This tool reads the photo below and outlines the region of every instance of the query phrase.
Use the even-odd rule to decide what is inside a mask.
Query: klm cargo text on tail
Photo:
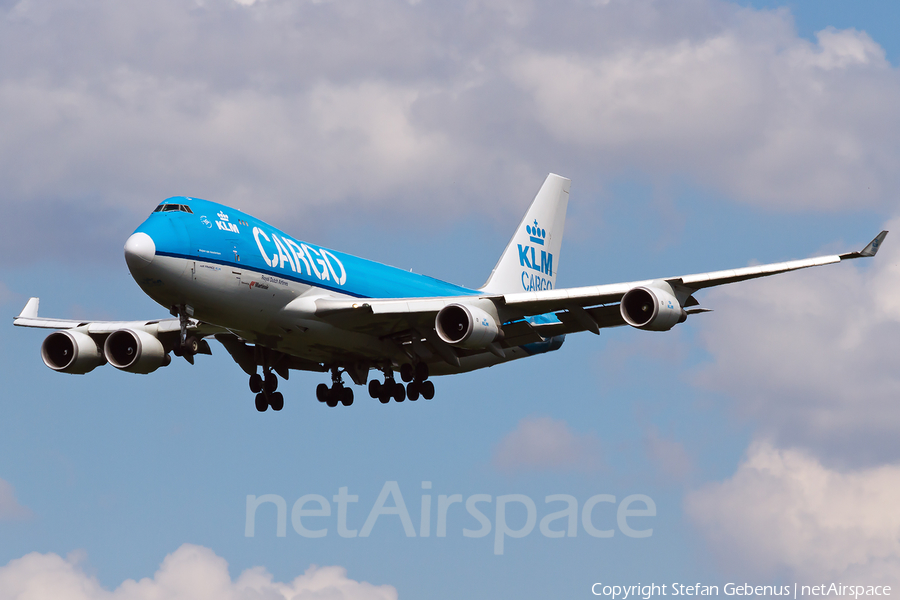
[[[521,266],[552,278],[553,270],[553,255],[545,250],[540,250],[539,263],[535,246],[518,244],[518,254]],[[552,289],[552,282],[538,274],[523,270],[521,275],[523,290],[528,291],[535,291]],[[533,225],[526,225],[526,230],[532,243],[543,246],[546,238],[546,230],[540,228],[536,219]]]

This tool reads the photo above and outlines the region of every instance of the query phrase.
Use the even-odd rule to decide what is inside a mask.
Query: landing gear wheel
[[[188,336],[184,342],[183,351],[184,353],[195,354],[199,351],[200,345],[200,341],[197,337],[193,336]]]
[[[323,383],[319,383],[316,389],[316,397],[319,402],[326,402],[330,391],[327,385]]]
[[[368,387],[368,392],[371,398],[380,398],[382,391],[382,386],[380,381],[374,379],[369,382]]]
[[[265,379],[265,391],[270,394],[274,393],[277,389],[278,385],[278,380],[276,375],[270,371],[266,374]]]
[[[354,398],[353,390],[350,388],[342,388],[340,402],[345,406],[352,406]]]
[[[429,369],[426,363],[421,362],[416,364],[415,369],[415,379],[420,382],[423,382],[428,379],[429,375]]]
[[[336,407],[339,401],[340,392],[341,392],[340,388],[338,388],[329,390],[327,397],[325,401],[326,405],[332,408]]]
[[[275,392],[270,396],[269,403],[274,411],[279,411],[283,409],[284,405],[284,398],[282,392]]]
[[[256,409],[260,412],[265,412],[268,407],[268,402],[264,394],[258,392],[255,398],[255,403]]]
[[[416,382],[412,382],[407,385],[406,390],[407,396],[410,401],[417,401],[420,395],[419,384]]]
[[[391,395],[385,391],[382,391],[378,398],[380,403],[384,404],[388,404],[389,403],[391,399]]]
[[[250,376],[249,385],[251,392],[255,393],[259,393],[262,391],[263,383],[262,379],[260,375],[255,373]]]
[[[406,397],[405,389],[403,385],[399,383],[395,383],[393,389],[393,397],[395,401],[399,403],[404,401]]]
[[[409,382],[413,380],[415,374],[413,365],[409,363],[404,363],[400,369],[400,375],[403,382]]]
[[[427,400],[433,399],[435,392],[434,384],[430,381],[425,381],[420,384],[422,397]]]

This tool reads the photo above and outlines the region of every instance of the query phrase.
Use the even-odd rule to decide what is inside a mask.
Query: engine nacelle
[[[677,299],[668,291],[654,287],[637,287],[628,291],[622,298],[620,305],[620,312],[626,323],[636,328],[655,331],[667,331],[677,324],[686,320],[687,315]]]
[[[84,374],[105,363],[103,354],[96,343],[89,335],[76,331],[57,331],[49,335],[44,341],[41,347],[41,355],[44,363],[50,368],[56,371],[73,374]]]
[[[477,307],[460,304],[450,304],[441,309],[436,315],[435,328],[440,339],[449,344],[460,347],[474,349],[483,348],[500,338],[500,329],[494,317]]]
[[[154,371],[162,366],[168,365],[171,361],[162,344],[155,336],[141,330],[121,329],[110,334],[107,338],[104,345],[104,354],[109,363],[119,369],[128,372],[146,374]]]

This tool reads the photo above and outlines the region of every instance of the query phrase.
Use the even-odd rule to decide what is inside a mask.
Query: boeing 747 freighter
[[[330,373],[330,384],[318,384],[317,399],[329,406],[353,404],[353,390],[344,383],[343,374],[383,403],[432,398],[436,390],[430,377],[464,372],[559,349],[567,334],[625,325],[645,330],[666,331],[705,309],[693,296],[704,288],[875,255],[888,232],[883,231],[861,251],[724,271],[576,288],[555,288],[570,181],[551,173],[545,181],[484,286],[473,290],[301,241],[245,213],[207,200],[176,196],[161,203],[124,243],[126,265],[140,288],[175,317],[125,323],[39,318],[37,298],[31,298],[14,323],[19,326],[55,329],[42,343],[41,354],[45,365],[62,373],[85,374],[106,363],[126,372],[147,374],[169,364],[173,354],[194,362],[195,355],[212,353],[206,338],[215,337],[248,375],[258,411],[282,410],[285,397],[277,390],[280,377],[287,380],[291,369]],[[368,379],[373,369],[383,377]]]

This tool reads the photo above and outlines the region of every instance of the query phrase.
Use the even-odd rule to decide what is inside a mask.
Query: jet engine
[[[622,298],[620,304],[620,312],[626,323],[636,328],[655,331],[666,331],[670,329],[676,324],[686,320],[687,315],[677,299],[668,291],[654,287],[636,287],[628,291]]]
[[[483,348],[497,340],[500,336],[500,329],[494,317],[477,307],[460,304],[450,304],[441,309],[436,315],[435,324],[436,331],[441,340],[452,345],[472,349]]]
[[[109,363],[119,369],[128,372],[146,374],[154,371],[160,367],[168,365],[171,361],[161,342],[154,336],[144,331],[131,329],[120,329],[110,334],[107,338],[104,345],[104,354]]]
[[[50,368],[57,371],[73,374],[84,374],[105,363],[104,357],[97,344],[89,335],[76,331],[57,331],[49,335],[44,341],[41,347],[41,355],[44,363]]]

